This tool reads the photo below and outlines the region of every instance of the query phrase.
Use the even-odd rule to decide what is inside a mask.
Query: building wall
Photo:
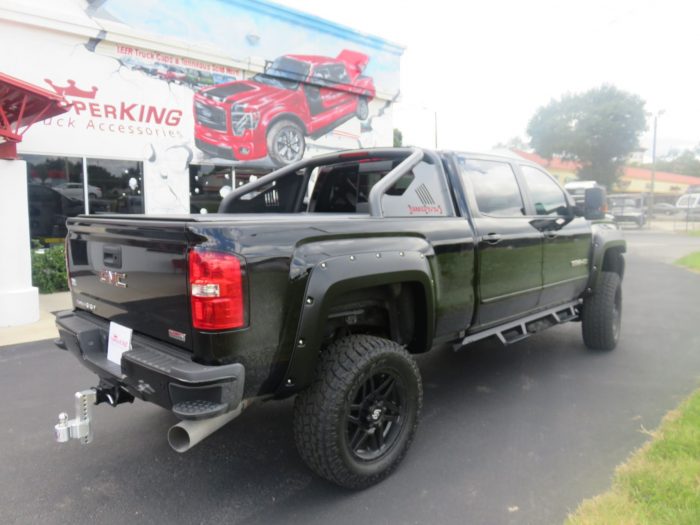
[[[302,129],[307,156],[334,149],[392,145],[391,105],[398,96],[401,47],[264,1],[174,0],[155,2],[105,0],[94,7],[82,0],[22,1],[5,1],[0,8],[0,64],[2,72],[63,94],[73,105],[69,113],[37,124],[28,132],[18,151],[26,156],[32,155],[137,161],[139,176],[129,177],[128,197],[148,213],[189,213],[192,209],[191,165],[232,166],[232,178],[237,170],[269,170],[281,163],[267,152],[276,119],[285,119]],[[289,59],[260,80],[253,79],[277,58],[291,55],[294,64],[303,63],[307,73],[286,69]],[[212,130],[202,123],[221,109],[226,130]],[[232,131],[231,111],[245,121],[240,136]],[[195,117],[194,98],[199,96],[206,106]],[[37,185],[57,182],[52,177],[34,180]],[[360,110],[359,102],[362,97],[369,101],[366,113]]]

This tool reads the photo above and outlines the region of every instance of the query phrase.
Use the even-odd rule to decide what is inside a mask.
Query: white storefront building
[[[65,218],[81,213],[135,213],[164,214],[215,211],[221,198],[230,189],[283,164],[327,150],[392,145],[392,105],[399,95],[400,46],[263,0],[170,0],[166,1],[0,0],[0,72],[63,95],[72,106],[66,114],[34,124],[18,147],[21,160],[26,161],[29,229],[31,237],[44,243],[57,242],[65,235]]]

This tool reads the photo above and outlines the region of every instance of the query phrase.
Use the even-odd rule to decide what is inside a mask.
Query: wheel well
[[[601,271],[613,272],[618,274],[622,280],[625,269],[625,262],[622,248],[610,248],[605,253]]]
[[[426,318],[427,319],[425,291],[418,282],[404,282],[358,289],[332,298],[324,328],[324,346],[338,338],[353,334],[364,334],[375,335],[389,339],[405,346],[410,353],[421,353],[428,350]]]
[[[270,129],[281,120],[289,120],[300,126],[304,136],[308,136],[308,132],[304,123],[299,117],[291,113],[285,113],[277,116],[272,119],[267,126],[268,130],[266,131],[266,137]]]

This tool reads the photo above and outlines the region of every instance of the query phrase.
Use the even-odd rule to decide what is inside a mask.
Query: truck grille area
[[[195,118],[197,123],[212,129],[223,132],[227,131],[226,112],[222,109],[218,107],[205,104],[195,100]]]

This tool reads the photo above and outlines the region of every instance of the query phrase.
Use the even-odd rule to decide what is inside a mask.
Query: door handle
[[[557,232],[547,232],[544,234],[547,239],[554,239],[559,236]]]
[[[503,238],[500,234],[494,233],[488,233],[490,234],[483,235],[481,239],[482,241],[488,244],[493,245],[498,244]]]

